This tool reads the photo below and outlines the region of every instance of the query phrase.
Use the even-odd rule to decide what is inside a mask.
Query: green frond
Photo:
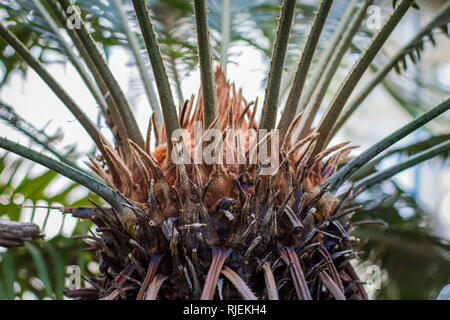
[[[347,6],[345,11],[340,18],[339,24],[336,27],[335,31],[332,36],[327,45],[324,52],[321,53],[319,61],[314,65],[313,73],[306,83],[306,87],[301,97],[297,110],[298,113],[304,110],[308,104],[314,93],[320,80],[323,76],[325,69],[329,63],[333,54],[335,53],[336,49],[344,35],[357,9],[357,5],[360,0],[352,0]]]
[[[101,76],[115,103],[125,125],[127,133],[129,138],[140,146],[144,148],[144,140],[127,100],[115,77],[114,76],[92,38],[86,29],[84,23],[80,23],[80,28],[73,28],[93,62],[96,69]],[[58,0],[64,10],[67,12],[68,8],[72,5],[70,0]],[[81,17],[77,18],[82,22]],[[79,15],[75,11],[73,14]]]
[[[117,106],[111,95],[106,85],[102,75],[91,58],[89,53],[84,46],[74,29],[66,27],[67,16],[55,0],[45,0],[47,5],[52,13],[56,18],[60,26],[66,30],[78,52],[78,53],[83,59],[88,69],[91,73],[101,93],[100,102],[107,105],[110,115],[110,119],[106,122],[112,131],[122,137],[128,137],[128,135],[125,124],[121,116]],[[122,142],[124,140],[116,136],[115,138],[119,145],[120,150],[127,156],[129,153],[129,148],[127,144]]]
[[[352,175],[360,168],[382,152],[403,138],[450,109],[450,99],[448,99],[421,116],[395,131],[374,145],[349,162],[341,168],[329,179],[324,183],[330,183],[330,189],[335,191]]]
[[[214,122],[218,115],[218,110],[216,92],[216,87],[214,77],[212,62],[212,58],[208,22],[208,17],[206,4],[206,0],[194,0],[194,12],[196,24],[197,40],[198,51],[199,55],[200,73],[203,102],[203,122],[204,128],[209,128],[212,123]]]
[[[0,36],[9,44],[13,47],[17,54],[21,56],[36,72],[58,97],[67,107],[88,133],[99,149],[103,151],[103,145],[100,138],[101,134],[97,127],[95,125],[85,114],[81,109],[62,87],[59,84],[48,72],[42,64],[35,58],[32,55],[26,47],[0,22]]]
[[[374,185],[378,183],[382,182],[403,171],[420,163],[436,156],[443,153],[448,153],[450,150],[450,139],[432,148],[426,150],[398,164],[377,173],[375,173],[360,181],[355,185],[355,190],[359,190],[369,188]]]
[[[450,22],[448,18],[450,14],[450,3],[447,3],[437,16],[433,18],[430,22],[419,31],[417,35],[398,51],[385,67],[378,71],[370,82],[363,88],[359,91],[357,96],[353,99],[345,110],[343,114],[336,123],[331,134],[332,137],[345,123],[373,90],[387,75],[394,67],[398,73],[401,70],[399,65],[403,65],[406,71],[406,59],[408,55],[414,64],[421,56],[421,52],[424,48],[424,42],[427,37],[430,37],[435,29],[441,28],[446,28]]]
[[[316,48],[333,1],[331,0],[324,0],[320,5],[312,26],[309,33],[308,38],[299,63],[297,69],[280,121],[278,127],[280,131],[280,138],[282,142],[286,133],[290,125],[296,114],[302,92]]]
[[[402,0],[397,6],[382,28],[378,33],[369,46],[364,52],[354,66],[346,78],[327,109],[318,126],[317,131],[320,135],[315,148],[314,154],[316,154],[324,149],[330,138],[330,134],[334,125],[338,118],[345,104],[361,78],[390,35],[415,0]]]
[[[62,154],[52,147],[52,141],[56,139],[56,137],[51,137],[41,130],[39,130],[30,123],[17,114],[12,107],[0,102],[0,119],[1,119],[9,124],[15,129],[21,132],[33,141],[58,158],[62,162],[81,171],[85,172],[77,166],[76,163],[71,160],[67,157]]]
[[[131,29],[129,25],[127,13],[126,12],[122,0],[113,0],[113,4],[117,11],[120,20],[123,27],[132,52],[136,62],[142,81],[144,85],[146,95],[152,109],[156,115],[156,119],[158,123],[162,123],[162,117],[161,108],[155,92],[153,88],[153,84],[140,51],[140,46],[137,38],[135,34]]]
[[[229,45],[231,34],[231,14],[232,10],[231,6],[233,5],[232,0],[222,0],[222,4],[221,27],[221,41],[222,39],[221,45],[220,62],[225,74],[227,74],[228,54]]]
[[[146,46],[148,55],[151,63],[159,95],[165,126],[169,155],[171,154],[172,146],[172,134],[175,130],[180,128],[179,120],[174,102],[172,93],[163,61],[161,56],[159,44],[158,44],[154,30],[144,1],[140,0],[133,0],[133,4],[139,24]]]
[[[405,154],[409,156],[412,156],[431,148],[446,141],[450,140],[450,134],[443,134],[441,135],[431,136],[430,138],[398,148],[389,151],[377,157],[365,165],[359,170],[351,177],[352,181],[357,181],[362,179],[376,172],[376,167],[384,160],[392,156],[397,155],[401,155]],[[443,153],[439,155],[445,160],[449,157],[450,153]]]
[[[0,148],[7,150],[44,166],[59,173],[60,174],[82,185],[100,196],[112,206],[120,214],[124,213],[124,208],[121,202],[126,200],[123,197],[100,181],[89,176],[63,163],[18,144],[4,138],[0,137]]]
[[[102,94],[96,83],[92,79],[88,72],[85,68],[79,56],[75,52],[72,47],[64,38],[61,32],[57,23],[50,14],[45,7],[41,0],[32,0],[38,11],[48,25],[50,29],[54,34],[56,39],[64,49],[67,54],[69,59],[77,71],[103,112],[105,115],[107,107],[103,98],[102,99]]]
[[[298,137],[301,139],[305,137],[307,133],[311,128],[311,126],[322,103],[326,93],[333,79],[341,64],[345,54],[351,46],[353,39],[366,16],[367,9],[373,2],[373,0],[365,0],[361,7],[356,11],[354,16],[351,20],[345,33],[342,39],[339,43],[335,51],[332,55],[331,60],[327,65],[319,82],[315,93],[310,104],[305,108],[305,116],[302,120],[299,126],[299,133]]]
[[[277,111],[278,107],[281,82],[288,42],[294,14],[296,1],[294,0],[284,0],[280,19],[278,27],[277,35],[273,50],[271,65],[265,92],[265,96],[259,128],[269,130],[275,128]]]

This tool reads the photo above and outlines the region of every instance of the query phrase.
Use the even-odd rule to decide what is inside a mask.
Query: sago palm
[[[166,62],[173,73],[178,70],[173,61],[164,61],[145,0],[133,0],[132,4],[146,48],[157,90],[157,96],[139,51],[139,45],[132,30],[125,30],[144,82],[148,99],[154,111],[144,137],[139,130],[129,102],[70,0],[32,0],[55,31],[65,28],[76,50],[69,56],[102,109],[102,114],[114,137],[114,144],[108,141],[80,107],[8,27],[0,23],[0,36],[47,84],[73,114],[97,146],[98,154],[87,162],[92,172],[87,172],[62,158],[58,161],[4,138],[0,138],[0,147],[27,158],[79,183],[100,196],[110,205],[65,209],[76,217],[91,219],[97,226],[98,235],[86,236],[88,248],[99,262],[101,275],[91,280],[92,287],[66,291],[67,296],[82,299],[336,299],[368,299],[367,295],[350,261],[355,255],[351,248],[359,240],[352,236],[349,217],[361,208],[352,206],[353,199],[362,191],[404,170],[450,149],[450,142],[446,140],[413,156],[401,163],[366,177],[349,186],[346,182],[360,169],[392,145],[450,109],[449,98],[354,157],[349,156],[354,147],[346,143],[330,146],[330,141],[354,111],[384,77],[408,56],[415,60],[419,56],[426,36],[433,39],[433,29],[447,30],[450,11],[449,3],[363,88],[354,93],[356,87],[394,29],[411,6],[415,6],[414,0],[394,1],[393,11],[356,62],[320,118],[317,127],[312,127],[330,83],[373,1],[350,1],[342,25],[309,78],[308,74],[333,1],[321,0],[297,66],[293,68],[286,101],[281,105],[282,80],[288,44],[296,8],[296,0],[283,0],[263,103],[246,100],[241,90],[230,84],[221,66],[213,67],[206,0],[194,0],[195,31],[201,84],[199,95],[176,105],[166,69]],[[198,150],[210,147],[208,132],[219,132],[212,150],[213,162],[197,161]],[[271,157],[261,156],[259,152],[264,146]],[[226,41],[221,61],[226,65]],[[115,0],[114,5],[122,7],[121,0]],[[181,90],[177,87],[177,97],[182,98]],[[356,98],[347,103],[353,92]]]

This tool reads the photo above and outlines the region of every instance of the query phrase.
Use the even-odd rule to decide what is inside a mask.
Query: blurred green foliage
[[[372,188],[360,197],[367,200],[356,200],[365,207],[358,211],[353,218],[354,222],[365,220],[384,220],[388,225],[387,230],[382,230],[375,226],[363,225],[353,231],[353,235],[362,239],[357,250],[363,250],[361,259],[381,266],[386,275],[382,282],[381,290],[376,293],[376,299],[436,299],[440,289],[450,282],[450,242],[433,235],[432,220],[430,214],[420,207],[412,196],[402,190],[399,186],[392,182],[385,182],[391,185],[387,193],[385,184]],[[401,214],[407,209],[407,216]]]
[[[58,236],[50,239],[29,243],[23,248],[11,248],[0,253],[0,299],[8,299],[21,298],[25,292],[30,292],[40,299],[47,298],[62,299],[63,295],[65,272],[67,266],[72,265],[79,266],[83,275],[90,275],[86,265],[93,260],[89,254],[82,251],[83,245],[81,241],[69,238],[73,235],[87,234],[92,225],[90,221],[77,221],[71,235],[64,236],[61,232],[65,221],[63,217]],[[30,163],[5,153],[0,158],[0,217],[16,221],[25,219],[23,205],[32,206],[36,205],[43,206],[84,206],[91,205],[88,199],[101,203],[97,195],[90,193],[79,198],[81,186],[72,182],[68,185],[64,185],[55,172],[45,170],[42,174],[32,175]],[[38,212],[33,207],[33,212],[29,221],[36,222]],[[49,196],[47,192],[49,188],[56,189],[57,193]],[[45,224],[51,211],[48,210],[43,224]],[[52,209],[53,213],[60,210]],[[74,199],[78,193],[78,199]]]

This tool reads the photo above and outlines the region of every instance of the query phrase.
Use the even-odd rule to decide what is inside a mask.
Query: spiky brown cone
[[[242,129],[246,138],[243,148],[246,160],[245,164],[183,165],[175,165],[168,157],[164,129],[152,124],[156,139],[154,152],[150,152],[148,140],[144,151],[130,141],[131,156],[108,148],[108,169],[93,159],[90,165],[94,172],[130,200],[130,213],[121,217],[113,210],[96,206],[91,209],[70,209],[74,215],[90,216],[102,237],[85,240],[98,260],[102,274],[92,281],[94,289],[67,290],[65,295],[80,299],[339,299],[367,299],[366,294],[349,260],[355,257],[351,250],[354,239],[348,235],[348,215],[357,209],[347,209],[354,193],[349,192],[340,199],[336,199],[326,188],[319,189],[320,184],[333,173],[338,165],[347,161],[351,147],[341,144],[310,158],[316,136],[312,134],[302,141],[291,141],[298,119],[294,120],[280,151],[280,167],[272,176],[260,175],[261,162],[255,165],[249,164],[253,141],[249,131],[258,127],[255,121],[257,102],[247,102],[241,93],[226,81],[223,71],[218,67],[215,75],[220,118],[215,125],[224,132],[227,128]],[[195,107],[193,97],[180,107],[180,125],[189,132],[185,137],[186,147],[192,157],[195,147],[193,142],[194,122],[202,120],[202,103],[200,94]],[[224,150],[230,141],[225,140]],[[123,159],[134,159],[128,163]]]

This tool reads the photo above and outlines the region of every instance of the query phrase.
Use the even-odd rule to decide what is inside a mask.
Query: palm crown
[[[127,21],[127,15],[121,0],[113,1],[114,11],[133,53],[153,113],[145,136],[140,132],[130,105],[78,12],[69,0],[35,0],[33,5],[58,43],[62,46],[101,108],[102,115],[114,136],[114,146],[109,142],[79,106],[13,32],[14,28],[0,24],[0,35],[30,67],[34,69],[73,114],[97,146],[99,156],[89,158],[90,173],[55,152],[56,160],[1,137],[1,147],[47,167],[81,184],[104,199],[111,207],[95,206],[86,210],[68,209],[74,216],[90,218],[98,227],[99,236],[90,238],[89,249],[97,253],[102,275],[93,280],[93,288],[86,290],[67,290],[66,295],[79,298],[128,299],[220,298],[267,299],[343,299],[368,297],[349,261],[356,239],[350,235],[349,216],[359,209],[350,205],[360,192],[414,165],[450,150],[448,139],[423,150],[399,164],[361,179],[342,193],[337,193],[355,173],[392,145],[447,111],[450,106],[449,98],[382,139],[356,157],[349,157],[352,147],[346,143],[329,146],[331,140],[371,91],[408,56],[414,61],[419,57],[426,37],[433,39],[433,30],[440,28],[447,31],[450,8],[448,4],[359,91],[353,92],[399,22],[411,6],[416,6],[414,0],[394,1],[393,11],[355,63],[321,116],[317,126],[313,125],[330,84],[364,19],[372,0],[353,1],[349,4],[328,48],[324,50],[313,71],[309,72],[334,1],[324,0],[320,2],[298,62],[288,73],[292,76],[282,80],[296,8],[296,0],[283,1],[273,46],[264,99],[260,105],[261,117],[257,118],[258,100],[248,102],[241,91],[226,80],[227,51],[234,35],[225,18],[221,25],[220,59],[222,64],[214,70],[206,0],[194,0],[193,7],[183,4],[176,14],[194,11],[197,46],[169,41],[181,35],[167,32],[163,38],[166,42],[161,51],[145,0],[133,0],[132,4],[152,69],[153,80],[141,55],[139,40]],[[232,137],[215,146],[213,155],[221,159],[220,150],[232,150],[233,157],[243,156],[242,163],[222,161],[208,163],[191,161],[204,142],[192,142],[198,121],[202,124],[204,137],[208,129],[216,129],[224,138],[228,130],[240,129],[245,138]],[[198,58],[201,88],[198,97],[183,101],[176,60],[181,51],[189,69]],[[262,174],[267,159],[257,156],[253,163],[255,150],[268,143],[273,156],[278,140],[280,146],[275,168],[269,175]],[[168,14],[164,3],[153,8],[160,32],[171,30],[170,24],[182,23]],[[187,151],[188,162],[179,162],[174,159],[183,150]],[[223,11],[230,16],[230,1],[223,1]],[[66,28],[71,44],[61,34],[60,27]],[[172,88],[181,102],[177,109]],[[270,132],[261,137],[250,132]],[[285,91],[286,99],[279,99]]]

